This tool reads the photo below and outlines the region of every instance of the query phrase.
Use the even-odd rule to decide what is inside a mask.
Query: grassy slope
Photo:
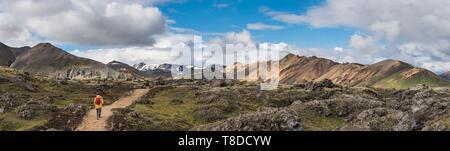
[[[330,131],[334,130],[338,127],[345,126],[343,125],[349,124],[342,118],[334,116],[326,117],[320,115],[316,115],[312,113],[305,113],[307,114],[303,114],[300,116],[304,125],[304,130],[307,131]]]
[[[199,92],[195,88],[187,87],[171,87],[173,88],[168,88],[157,93],[152,97],[147,98],[151,104],[136,103],[132,109],[137,112],[144,115],[152,122],[145,123],[141,125],[144,130],[187,130],[193,127],[217,121],[247,113],[252,112],[262,105],[261,102],[256,102],[252,103],[243,96],[235,108],[230,107],[227,101],[203,102],[200,97],[206,97],[205,95],[197,96],[194,94]],[[225,89],[219,88],[200,87],[201,91],[210,91],[224,93]],[[135,126],[131,126],[131,130],[140,127],[135,125],[135,123],[129,121],[129,124]],[[178,126],[170,126],[162,127],[159,125],[163,125],[167,123]],[[174,100],[181,100],[182,103],[172,103]],[[273,99],[277,99],[275,96]],[[224,99],[230,99],[229,97]]]
[[[196,105],[195,102],[195,97],[192,88],[172,88],[161,92],[157,94],[152,98],[150,98],[152,103],[150,104],[136,104],[134,108],[137,112],[153,116],[158,120],[165,121],[169,120],[172,121],[179,120],[183,120],[192,125],[197,125],[202,123],[194,119],[191,113],[194,109]],[[174,104],[170,102],[176,99],[180,100],[184,103],[178,104]]]
[[[428,85],[432,87],[450,87],[450,82],[441,78],[437,76],[427,76],[423,74],[419,74],[407,79],[402,79],[401,73],[400,72],[392,75],[379,81],[373,85],[374,87],[383,88],[389,88],[404,89],[413,87],[419,84],[424,84]]]
[[[15,113],[11,112],[6,113],[0,114],[0,130],[15,131],[25,131],[33,128],[33,127],[45,125],[48,121],[46,117],[37,117],[31,120],[26,120],[18,118]]]

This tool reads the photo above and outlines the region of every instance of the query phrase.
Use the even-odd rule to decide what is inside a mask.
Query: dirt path
[[[133,91],[133,93],[129,96],[128,96],[121,98],[112,104],[110,105],[104,106],[102,109],[102,116],[98,121],[96,118],[96,110],[94,109],[90,110],[87,114],[83,119],[82,123],[77,127],[76,131],[108,131],[107,127],[106,129],[107,124],[107,120],[113,115],[112,110],[112,109],[117,108],[124,108],[131,105],[134,102],[139,98],[147,93],[148,93],[149,89],[137,89]]]

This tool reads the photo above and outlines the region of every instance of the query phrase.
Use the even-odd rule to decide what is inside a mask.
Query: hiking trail
[[[82,122],[81,123],[76,129],[76,131],[108,131],[107,126],[107,121],[113,114],[112,109],[120,108],[124,108],[129,106],[131,105],[141,97],[148,93],[150,89],[137,89],[133,91],[131,95],[124,97],[123,97],[116,101],[112,104],[103,106],[102,110],[101,117],[98,121],[96,115],[96,110],[94,109],[90,110],[83,118]]]

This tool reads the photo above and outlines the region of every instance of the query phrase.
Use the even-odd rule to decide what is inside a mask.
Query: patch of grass
[[[443,122],[446,128],[447,126],[447,129],[450,129],[450,115],[446,115],[448,116],[444,116],[441,118],[442,124]]]
[[[343,119],[339,117],[332,116],[328,117],[327,117],[308,113],[301,116],[304,126],[304,130],[307,131],[329,131],[334,130],[339,127],[343,126],[348,123]]]
[[[0,115],[0,130],[3,131],[26,131],[31,129],[35,127],[44,125],[49,121],[45,118],[41,117],[30,120],[26,120],[18,118],[15,114],[11,113],[4,113]]]
[[[53,105],[55,105],[59,108],[63,108],[67,106],[68,105],[72,104],[72,103],[76,101],[65,99],[59,99],[56,101],[54,101]]]
[[[419,84],[425,84],[432,87],[450,87],[450,82],[436,76],[431,76],[423,74],[416,75],[411,77],[411,78],[406,79],[402,79],[402,77],[401,73],[397,73],[383,79],[375,84],[374,83],[374,87],[381,88],[386,88],[405,89],[413,87],[414,87]]]
[[[0,76],[9,77],[7,78],[15,77],[20,74],[22,74],[19,71],[12,68],[8,68],[6,67],[0,66]]]
[[[187,121],[190,125],[196,125],[203,124],[192,116],[192,112],[195,108],[196,104],[195,103],[195,97],[192,88],[184,87],[177,88],[173,88],[159,92],[152,98],[146,98],[151,99],[150,104],[137,104],[134,106],[134,110],[140,113],[150,115],[155,117],[161,120],[183,120]],[[181,101],[183,103],[172,103],[173,100]]]
[[[450,129],[450,113],[447,114],[442,116],[438,118],[436,123],[440,123],[445,127],[446,131],[449,131]]]

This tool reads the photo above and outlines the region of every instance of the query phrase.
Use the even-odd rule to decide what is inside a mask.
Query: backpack
[[[96,105],[100,105],[101,103],[101,98],[100,97],[96,97],[95,99],[95,103]]]

